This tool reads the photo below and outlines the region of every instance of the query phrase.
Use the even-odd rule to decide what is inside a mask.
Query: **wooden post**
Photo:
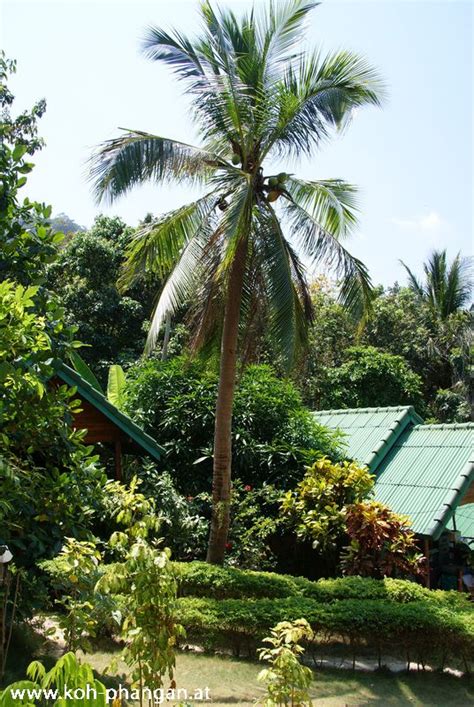
[[[424,541],[424,552],[426,560],[426,573],[425,584],[428,589],[432,588],[431,587],[430,574],[430,538],[425,536]]]
[[[121,481],[122,479],[122,457],[121,442],[120,438],[115,440],[114,448],[115,454],[115,479]]]

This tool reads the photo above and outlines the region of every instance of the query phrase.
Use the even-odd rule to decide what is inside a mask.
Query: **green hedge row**
[[[305,578],[266,572],[260,572],[210,565],[203,562],[192,562],[188,563],[174,563],[179,580],[179,595],[183,597],[188,596],[218,599],[241,599],[245,598],[258,599],[262,598],[279,599],[294,597],[307,597],[322,603],[327,603],[339,600],[386,600],[398,603],[426,601],[444,606],[461,608],[468,605],[467,596],[457,592],[431,591],[413,582],[388,578],[383,580],[358,577],[350,577],[312,581]]]
[[[436,661],[441,666],[448,660],[464,661],[465,668],[474,657],[474,612],[468,608],[456,611],[435,602],[417,601],[399,603],[378,599],[351,599],[323,604],[310,598],[301,596],[282,599],[227,599],[221,600],[185,597],[178,599],[178,619],[186,629],[188,643],[196,642],[208,649],[230,649],[236,655],[253,654],[264,636],[268,635],[270,628],[280,621],[306,618],[316,633],[317,641],[311,648],[316,651],[322,640],[344,641],[351,645],[355,654],[358,647],[367,645],[379,654],[399,652],[409,660]]]

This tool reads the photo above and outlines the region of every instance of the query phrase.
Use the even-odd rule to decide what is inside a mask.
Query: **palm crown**
[[[410,287],[419,299],[428,303],[433,312],[442,319],[446,319],[452,314],[468,306],[473,289],[472,274],[472,258],[464,258],[458,253],[450,264],[448,264],[446,250],[438,251],[434,250],[423,267],[426,282],[421,282],[405,263],[401,262],[408,274]]]
[[[229,271],[239,240],[246,239],[246,256],[241,313],[242,330],[248,326],[264,302],[268,308],[270,328],[290,364],[304,338],[305,323],[312,315],[301,254],[311,263],[322,262],[332,265],[341,282],[341,300],[354,309],[368,303],[371,283],[365,266],[349,254],[342,242],[356,223],[355,188],[340,180],[304,181],[285,174],[269,176],[264,173],[265,160],[308,156],[328,135],[331,128],[345,126],[354,108],[367,103],[379,104],[382,87],[374,71],[361,57],[343,51],[323,57],[319,53],[305,54],[295,51],[305,16],[318,3],[294,0],[270,4],[266,13],[257,16],[254,10],[238,20],[230,10],[215,12],[207,1],[200,6],[205,31],[192,41],[176,32],[169,34],[155,27],[148,28],[142,47],[151,60],[166,62],[186,85],[187,94],[193,98],[194,114],[202,140],[200,148],[141,131],[125,131],[123,135],[103,144],[93,158],[92,173],[97,197],[113,200],[141,182],[198,182],[206,186],[203,197],[160,218],[136,234],[129,251],[123,280],[125,284],[143,270],[171,271],[154,313],[146,348],[152,349],[164,317],[186,301],[200,304],[193,307],[197,343],[215,334],[223,307]]]

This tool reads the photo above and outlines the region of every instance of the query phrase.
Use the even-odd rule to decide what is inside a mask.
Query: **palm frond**
[[[249,180],[245,179],[237,190],[234,191],[232,200],[230,206],[223,214],[220,226],[224,242],[224,250],[220,266],[219,275],[225,272],[229,274],[237,248],[242,239],[248,240],[249,235],[251,231],[253,199],[254,195]]]
[[[399,260],[400,264],[404,267],[408,275],[409,286],[412,291],[416,293],[419,298],[423,298],[426,294],[423,285],[417,277],[409,267],[401,260]]]
[[[319,223],[315,216],[294,201],[287,201],[285,211],[290,223],[291,235],[295,242],[310,259],[313,264],[324,264],[325,268],[331,269],[339,279],[339,299],[344,306],[351,311],[354,316],[360,319],[371,309],[374,294],[367,268],[360,260],[351,255],[341,243],[338,236],[325,229],[323,225]]]
[[[445,298],[445,316],[449,316],[449,314],[464,308],[469,304],[474,287],[473,276],[473,259],[468,257],[463,258],[459,252],[452,262],[447,275]]]
[[[179,32],[175,31],[171,34],[155,26],[150,26],[146,29],[142,44],[142,50],[145,56],[154,61],[160,61],[170,66],[179,78],[196,80],[205,78],[208,67],[205,59],[198,51],[191,41]]]
[[[366,105],[380,105],[384,97],[384,87],[375,69],[363,58],[351,52],[341,51],[322,58],[319,53],[302,55],[296,67],[291,64],[275,92],[275,98],[277,109],[275,126],[268,139],[266,151],[272,150],[280,154],[299,155],[303,152],[307,154],[327,136],[329,129],[345,127],[352,117],[354,109]]]
[[[293,201],[309,212],[319,224],[323,230],[328,232],[337,238],[343,238],[351,234],[357,224],[358,203],[357,198],[357,189],[352,185],[342,180],[329,180],[307,181],[293,178],[289,178],[285,186],[288,193]],[[303,242],[302,246],[310,258],[311,254]]]
[[[103,143],[90,160],[89,180],[93,182],[93,188],[97,201],[105,200],[111,202],[126,193],[135,186],[150,181],[161,183],[166,182],[200,181],[218,167],[225,168],[225,163],[216,156],[196,147],[177,141],[140,131],[125,131],[123,135]]]
[[[125,254],[125,260],[118,283],[119,289],[126,290],[140,277],[148,273],[154,273],[162,278],[166,277],[178,259],[183,248],[210,216],[219,201],[219,196],[216,192],[212,192],[193,202],[166,214],[158,219],[146,224],[140,229],[134,233],[127,246]]]
[[[461,310],[469,304],[474,287],[472,276],[473,262],[472,258],[463,258],[459,252],[452,262],[448,265],[446,249],[440,251],[434,250],[430,255],[427,262],[423,266],[425,277],[425,283],[420,282],[406,265],[400,261],[409,275],[408,285],[419,299],[428,303],[434,313],[442,319],[446,319],[452,314]]]
[[[264,11],[264,16],[258,26],[261,47],[267,73],[270,73],[280,68],[283,63],[294,57],[295,53],[295,48],[298,44],[304,29],[303,25],[310,11],[321,3],[314,0],[271,0]]]
[[[185,245],[177,262],[174,266],[165,284],[153,313],[144,353],[150,353],[155,345],[161,328],[168,313],[172,314],[182,305],[192,300],[200,283],[205,275],[206,269],[206,261],[205,257],[207,244],[211,240],[215,225],[212,219],[208,218],[202,222],[200,226]]]
[[[269,331],[275,343],[282,353],[287,366],[290,367],[294,362],[298,352],[305,343],[308,318],[308,304],[309,296],[306,291],[303,301],[300,297],[301,287],[305,289],[302,268],[294,252],[290,249],[282,231],[277,215],[270,205],[261,203],[257,217],[258,231],[255,247],[260,258],[260,266],[265,286],[265,291],[269,312]]]

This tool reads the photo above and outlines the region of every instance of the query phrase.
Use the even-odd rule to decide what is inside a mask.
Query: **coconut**
[[[288,178],[288,174],[283,172],[278,174],[277,181],[282,184],[286,182]]]
[[[278,184],[278,178],[274,176],[273,176],[268,179],[268,183],[270,187],[276,187]]]
[[[279,197],[281,193],[279,190],[271,190],[268,194],[267,198],[268,202],[272,202],[277,200]]]
[[[235,152],[232,156],[231,160],[234,165],[236,165],[240,164],[241,160],[239,155],[236,153]]]

